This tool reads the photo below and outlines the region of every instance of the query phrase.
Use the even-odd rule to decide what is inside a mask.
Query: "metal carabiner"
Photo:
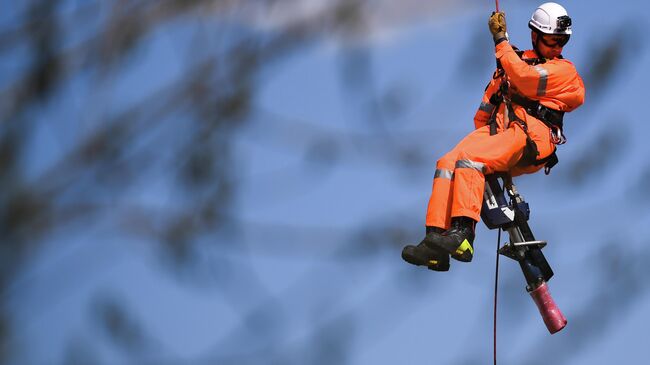
[[[556,145],[560,145],[564,144],[568,141],[567,140],[562,131],[559,127],[554,126],[550,128],[551,140],[551,142]]]

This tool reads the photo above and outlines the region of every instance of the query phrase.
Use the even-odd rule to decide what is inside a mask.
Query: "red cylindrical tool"
[[[553,334],[563,329],[567,325],[567,320],[562,313],[552,298],[545,282],[529,293],[530,294],[537,306],[545,324],[550,333]]]

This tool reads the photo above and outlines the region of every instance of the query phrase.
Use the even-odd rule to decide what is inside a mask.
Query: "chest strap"
[[[563,131],[563,119],[565,112],[552,109],[543,105],[538,101],[529,99],[519,94],[513,93],[515,94],[510,95],[510,100],[514,103],[523,107],[526,111],[526,113],[541,121],[551,129],[553,133],[553,143],[558,144],[564,144],[566,141]]]

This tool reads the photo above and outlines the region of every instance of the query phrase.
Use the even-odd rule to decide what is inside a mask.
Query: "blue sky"
[[[317,355],[352,364],[486,364],[492,361],[492,298],[496,233],[480,226],[472,264],[453,262],[450,273],[436,273],[401,262],[400,246],[358,241],[366,227],[399,225],[413,243],[421,239],[425,211],[436,159],[473,128],[472,117],[494,66],[487,20],[492,4],[473,1],[437,12],[434,7],[375,26],[370,36],[350,43],[329,36],[293,54],[263,76],[250,123],[236,134],[235,151],[240,182],[234,214],[242,227],[233,235],[209,235],[203,239],[232,244],[233,249],[224,251],[208,244],[199,253],[217,286],[211,286],[186,275],[170,276],[151,243],[128,235],[107,218],[92,225],[54,232],[12,284],[9,304],[19,327],[14,346],[33,345],[35,350],[21,352],[15,364],[60,364],[72,340],[91,345],[105,364],[134,363],[114,348],[92,321],[92,305],[98,293],[117,296],[142,323],[144,330],[156,339],[154,359],[171,359],[170,363],[264,363],[254,353],[266,353],[278,363],[316,363]],[[647,284],[629,273],[643,274],[643,263],[634,259],[648,256],[648,197],[643,187],[648,177],[646,104],[648,41],[642,34],[649,24],[642,15],[650,9],[646,2],[569,1],[564,4],[574,21],[574,34],[564,53],[584,76],[590,72],[594,55],[610,38],[622,32],[626,57],[601,90],[587,89],[586,105],[565,118],[569,142],[559,149],[560,163],[550,176],[527,176],[514,181],[532,208],[531,227],[538,238],[550,241],[545,252],[556,274],[548,286],[570,323],[562,332],[550,337],[525,289],[523,278],[516,263],[502,259],[499,313],[499,364],[561,364],[640,363],[644,357],[644,346],[630,346],[630,339],[646,340],[650,297]],[[91,88],[83,77],[35,115],[37,119],[53,120],[64,129],[44,127],[25,170],[46,166],[94,126],[94,116],[108,114],[150,94],[155,86],[173,81],[187,59],[176,51],[187,43],[184,24],[173,24],[148,38],[121,79],[109,80],[86,100],[78,96]],[[121,195],[115,205],[133,200],[164,208],[182,201],[159,167],[144,182]],[[527,19],[537,3],[502,1],[512,42],[523,48],[529,45]],[[372,84],[368,93],[355,93],[342,75],[347,55],[368,56]],[[616,154],[601,163],[596,162],[583,180],[571,179],[573,172],[605,137],[612,136]],[[402,103],[400,113],[385,112],[373,119],[368,96]],[[172,122],[156,134],[163,140],[177,134],[183,122],[170,115]],[[406,169],[409,161],[391,152],[411,148],[423,162]],[[268,327],[247,324],[258,311]],[[229,283],[219,283],[219,272],[228,272]],[[309,347],[321,335],[324,348]],[[252,22],[249,26],[274,26]]]

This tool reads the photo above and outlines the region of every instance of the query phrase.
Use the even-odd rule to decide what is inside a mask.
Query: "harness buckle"
[[[538,117],[538,119],[544,120],[548,120],[549,118],[549,110],[546,108],[540,103],[538,103],[536,113]]]

